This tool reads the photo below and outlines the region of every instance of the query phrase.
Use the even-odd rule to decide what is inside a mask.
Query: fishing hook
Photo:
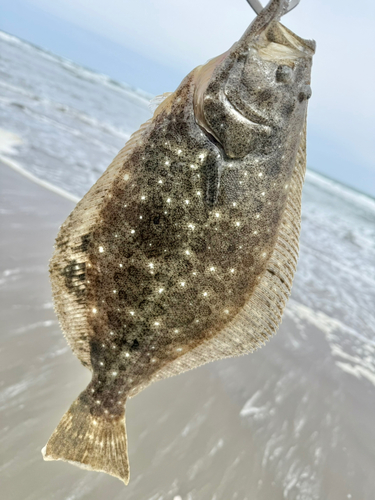
[[[258,15],[263,9],[263,7],[260,1],[261,0],[246,0],[256,13]],[[286,9],[285,14],[289,12],[293,9],[299,4],[300,0],[290,0],[287,10]]]

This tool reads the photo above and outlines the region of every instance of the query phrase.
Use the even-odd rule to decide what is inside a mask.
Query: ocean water
[[[252,445],[261,451],[256,455],[240,454],[241,442],[232,427],[227,436],[218,437],[205,462],[197,458],[188,475],[195,488],[185,488],[186,496],[177,488],[164,491],[162,487],[140,493],[134,485],[131,498],[159,499],[178,498],[223,500],[247,498],[244,491],[252,491],[252,499],[338,500],[347,498],[371,500],[375,487],[375,481],[370,472],[375,466],[375,434],[370,424],[374,420],[375,370],[375,200],[308,170],[304,189],[300,257],[292,292],[280,334],[260,353],[272,360],[266,371],[264,359],[253,355],[258,372],[249,375],[245,358],[213,364],[204,371],[217,380],[238,407],[237,418],[252,431]],[[151,97],[140,90],[114,82],[104,75],[99,75],[0,32],[0,158],[78,199],[83,196],[102,173],[132,133],[152,115],[149,106]],[[209,431],[205,423],[210,412],[222,411],[213,395],[182,431],[185,452],[191,434],[191,446],[199,446],[196,433]],[[223,448],[231,459],[228,476],[216,476],[217,485],[209,490],[195,485],[210,483],[209,465]],[[159,450],[152,464],[168,463],[167,453]],[[71,498],[95,498],[86,480],[84,492]],[[334,463],[342,464],[342,471],[331,472]],[[10,278],[9,270],[4,270],[2,285]],[[158,415],[162,426],[173,410],[164,416]],[[249,459],[258,464],[250,474]],[[66,488],[63,493],[55,498],[68,498]],[[198,378],[195,371],[187,385]],[[297,402],[291,403],[292,391]],[[308,421],[315,422],[309,431]],[[226,485],[234,484],[229,493]],[[252,490],[250,480],[257,486]],[[240,478],[247,473],[250,479]]]
[[[52,183],[79,197],[83,195],[107,167],[109,162],[123,146],[132,132],[151,116],[148,104],[152,96],[113,81],[107,77],[89,71],[67,60],[56,57],[0,31],[0,121],[3,128],[18,135],[22,140],[17,149],[18,162],[35,175]]]

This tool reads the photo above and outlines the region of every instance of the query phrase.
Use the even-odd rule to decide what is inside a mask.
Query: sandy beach
[[[73,208],[74,203],[32,182],[2,163],[0,169],[1,250],[0,301],[1,334],[0,341],[1,480],[2,498],[16,500],[64,499],[205,500],[269,500],[273,499],[306,500],[373,499],[375,454],[374,443],[375,375],[351,355],[337,357],[338,350],[344,351],[348,342],[359,342],[352,329],[321,311],[312,311],[295,292],[288,305],[282,326],[274,339],[266,346],[252,355],[214,363],[177,377],[155,384],[127,404],[127,423],[132,480],[126,489],[120,481],[100,473],[86,472],[62,462],[44,462],[40,451],[63,413],[90,379],[89,372],[83,368],[67,347],[53,311],[48,275],[48,263],[57,229]],[[364,358],[374,359],[374,342],[363,340]]]

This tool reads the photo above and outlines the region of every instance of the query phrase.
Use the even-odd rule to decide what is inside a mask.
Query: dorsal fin
[[[148,105],[148,107],[151,111],[153,114],[155,111],[163,101],[164,101],[170,96],[174,93],[172,92],[166,92],[164,93],[156,96],[151,99]]]
[[[306,126],[302,136],[291,181],[290,188],[285,208],[279,229],[275,246],[268,263],[266,270],[259,279],[259,283],[255,289],[249,301],[225,329],[212,338],[205,341],[195,348],[166,365],[149,380],[145,384],[134,389],[130,396],[134,396],[152,382],[176,375],[215,360],[247,354],[254,351],[263,345],[274,335],[281,321],[283,311],[290,294],[298,257],[302,190],[306,168]]]
[[[144,135],[152,121],[152,118],[147,121],[134,133],[103,174],[78,204],[63,224],[56,239],[54,253],[50,262],[50,272],[55,311],[59,319],[62,330],[73,352],[83,364],[91,369],[90,352],[86,305],[86,280],[87,248],[90,242],[92,230],[96,224],[99,214],[107,200],[107,191],[112,188],[114,180],[122,167]]]

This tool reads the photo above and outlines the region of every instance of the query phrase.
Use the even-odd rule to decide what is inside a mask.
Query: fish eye
[[[293,71],[289,66],[283,65],[279,65],[276,72],[276,81],[282,83],[289,83],[292,81]]]

